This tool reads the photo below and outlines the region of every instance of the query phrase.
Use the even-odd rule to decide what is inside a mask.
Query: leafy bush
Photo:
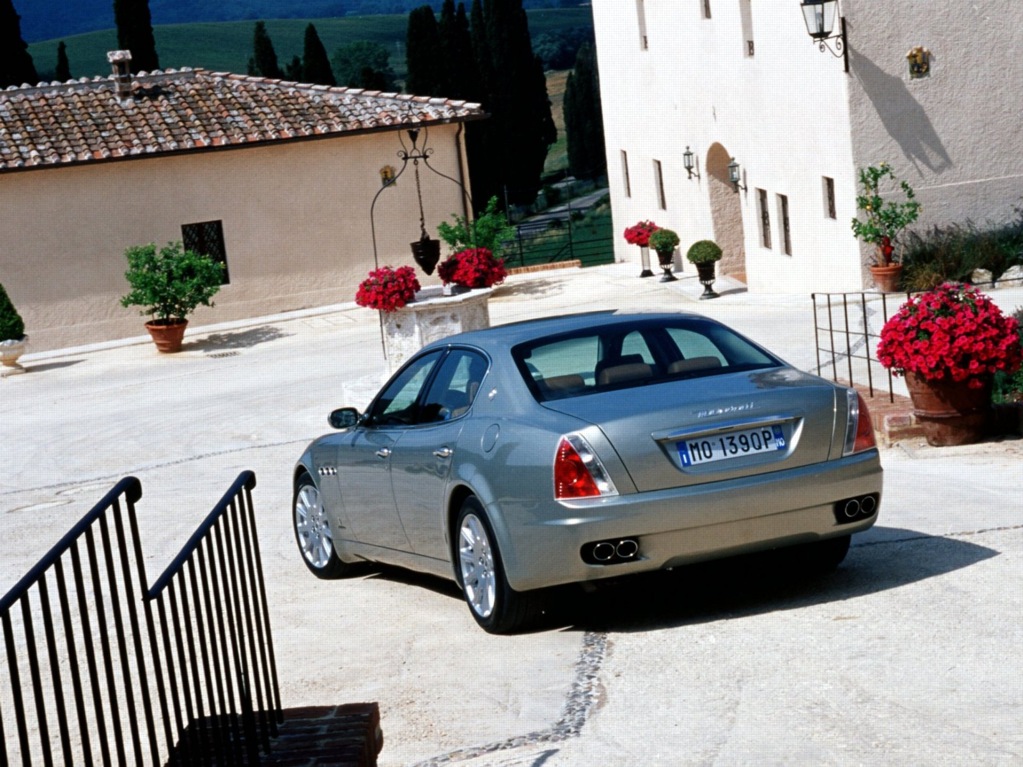
[[[649,247],[657,253],[668,252],[672,252],[678,246],[680,239],[677,233],[671,229],[663,228],[659,228],[650,233],[648,241]]]
[[[470,222],[463,216],[453,216],[454,224],[443,222],[438,226],[439,237],[455,252],[476,248],[486,249],[495,254],[501,254],[506,244],[515,240],[516,230],[509,222],[504,212],[499,209],[498,197],[494,196],[489,201],[483,213]]]
[[[22,318],[15,308],[2,284],[0,284],[0,341],[21,339],[25,335],[24,330],[24,323]]]
[[[1023,402],[1023,366],[1012,374],[999,371],[995,375],[992,396],[993,401],[997,403],[1012,402]],[[1023,307],[1016,309],[1013,315],[1019,326],[1023,329]],[[1023,347],[1023,333],[1020,333],[1020,343]]]
[[[1012,267],[1023,264],[1023,209],[1017,209],[1016,220],[1000,226],[991,226],[981,229],[972,222],[933,227],[924,234],[911,233],[904,261],[905,266],[904,283],[907,289],[914,291],[931,289],[944,282],[972,282],[974,271],[980,269],[990,271],[992,281],[996,281]]]
[[[183,248],[181,241],[168,244],[158,251],[154,243],[128,248],[125,253],[129,266],[125,276],[132,290],[121,299],[122,306],[141,306],[140,314],[151,314],[156,322],[163,324],[185,319],[198,305],[213,306],[211,299],[219,291],[223,274],[223,265],[209,257]]]
[[[722,250],[713,240],[702,240],[694,243],[689,249],[686,256],[689,261],[694,264],[707,263],[712,263],[721,259],[722,255]]]

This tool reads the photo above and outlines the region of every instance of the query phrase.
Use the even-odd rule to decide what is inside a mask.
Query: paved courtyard
[[[159,356],[147,341],[23,357],[29,373],[0,381],[0,592],[6,591],[117,479],[130,473],[141,478],[140,525],[150,573],[160,572],[241,469],[253,469],[258,479],[255,495],[284,708],[379,701],[385,741],[379,764],[540,765],[825,764],[1023,764],[1023,670],[1015,649],[1023,645],[1023,439],[941,450],[914,440],[883,449],[885,493],[879,526],[858,538],[840,571],[814,580],[786,571],[778,557],[758,557],[635,579],[565,603],[543,632],[498,638],[479,631],[452,584],[398,570],[372,569],[351,581],[317,582],[301,565],[290,528],[290,469],[306,442],[327,430],[326,415],[334,406],[366,404],[385,369],[375,312],[347,305],[192,331],[181,355]],[[809,297],[747,294],[738,284],[719,280],[720,300],[701,302],[692,266],[677,284],[638,279],[633,263],[514,276],[490,300],[493,323],[596,308],[660,308],[698,310],[725,321],[805,370],[816,364]],[[1023,305],[1023,288],[994,291],[1003,310]]]

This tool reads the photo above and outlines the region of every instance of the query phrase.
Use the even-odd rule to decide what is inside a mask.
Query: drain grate
[[[237,356],[241,355],[239,351],[226,351],[220,352],[210,353],[205,356],[208,358],[224,358]]]

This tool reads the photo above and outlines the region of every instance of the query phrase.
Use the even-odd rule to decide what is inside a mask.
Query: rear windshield
[[[568,334],[547,337],[516,346],[512,352],[521,373],[539,402],[581,396],[597,392],[636,387],[667,381],[718,375],[781,366],[782,362],[721,324],[701,319],[680,317],[666,322],[662,318],[589,328]]]

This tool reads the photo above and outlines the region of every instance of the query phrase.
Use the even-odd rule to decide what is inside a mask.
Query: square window
[[[205,255],[222,264],[224,268],[222,284],[230,284],[222,222],[218,220],[181,225],[183,248]]]

